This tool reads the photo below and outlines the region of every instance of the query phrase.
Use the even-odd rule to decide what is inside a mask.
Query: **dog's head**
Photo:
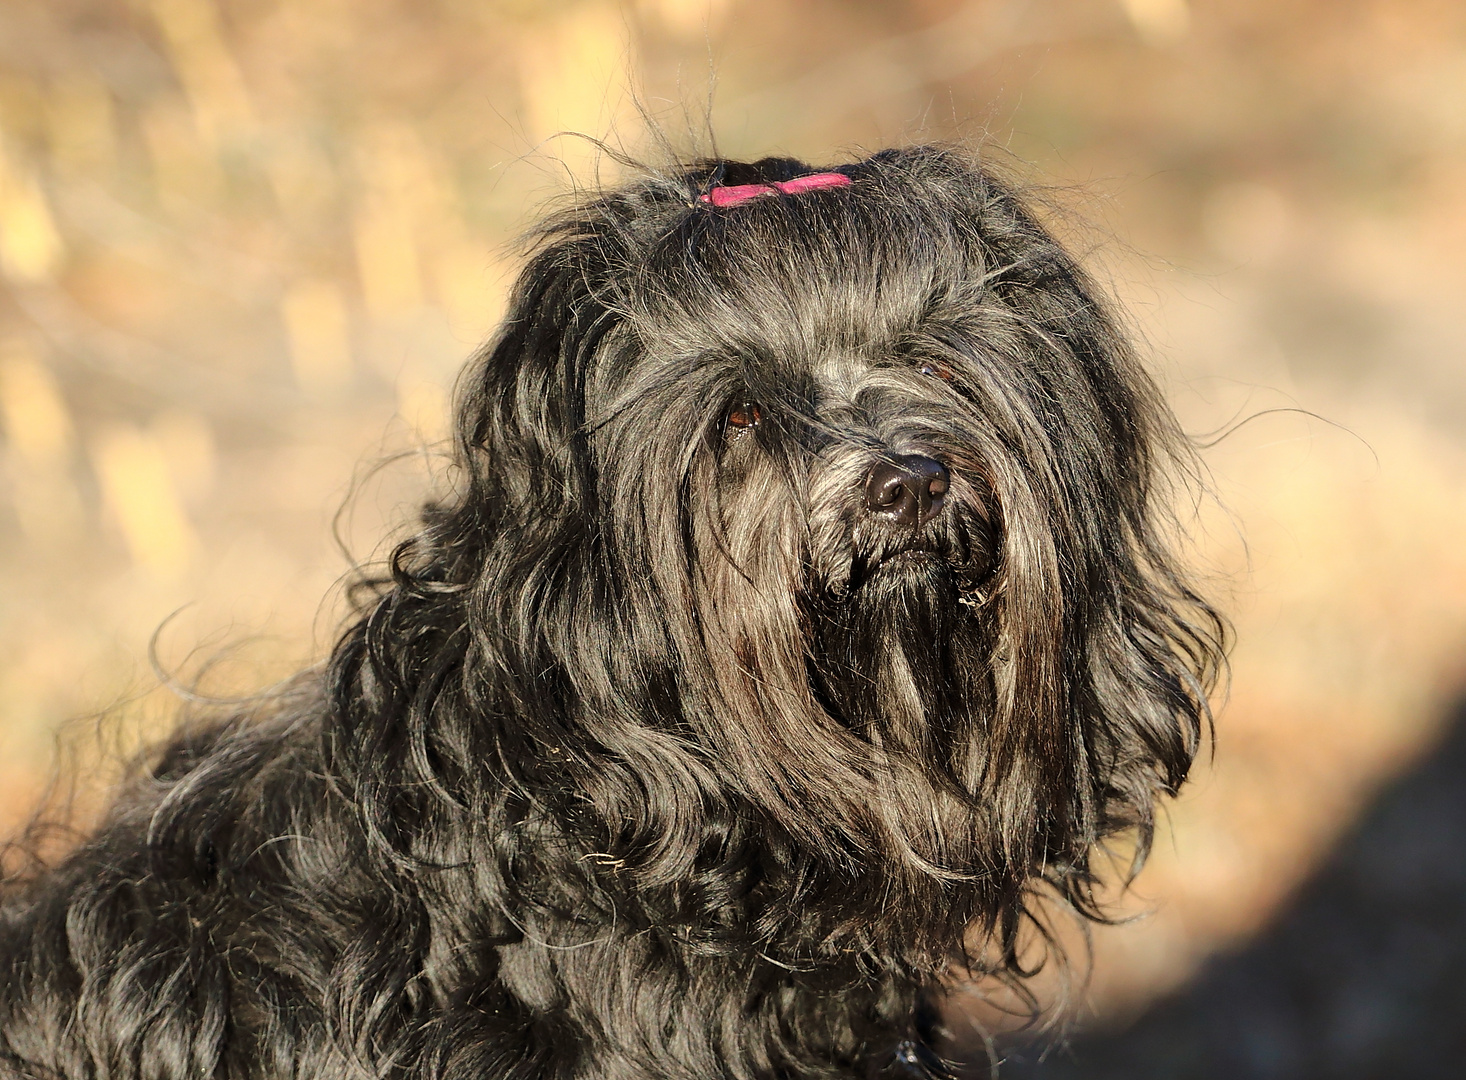
[[[708,163],[608,192],[550,223],[516,288],[506,325],[467,374],[460,395],[461,498],[435,513],[401,572],[426,598],[455,596],[465,621],[465,700],[497,782],[547,802],[558,788],[571,816],[648,888],[758,857],[765,882],[787,871],[767,936],[814,905],[869,927],[874,913],[935,929],[983,918],[1009,929],[1031,881],[1043,876],[1083,903],[1091,847],[1120,828],[1149,825],[1154,797],[1182,782],[1200,739],[1207,683],[1219,661],[1219,624],[1177,570],[1158,525],[1153,488],[1177,444],[1170,418],[1084,274],[1005,186],[959,153],[931,148],[887,152],[836,171],[850,182],[735,201],[701,198],[717,187],[785,182],[815,171],[793,160]]]

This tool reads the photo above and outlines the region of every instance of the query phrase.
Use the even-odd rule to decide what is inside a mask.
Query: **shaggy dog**
[[[1222,629],[1169,553],[1156,486],[1183,447],[1170,417],[1086,277],[1009,189],[959,151],[894,150],[820,174],[792,159],[702,162],[603,193],[544,226],[502,328],[469,368],[459,389],[455,493],[427,509],[322,670],[236,715],[197,716],[157,753],[92,836],[56,865],[9,881],[0,936],[0,1057],[5,1075],[34,1078],[470,1077],[497,1080],[730,1080],[941,1075],[933,1016],[946,984],[975,974],[1022,978],[1021,931],[1044,890],[1091,914],[1095,845],[1126,829],[1148,838],[1155,799],[1182,783],[1202,734]]]

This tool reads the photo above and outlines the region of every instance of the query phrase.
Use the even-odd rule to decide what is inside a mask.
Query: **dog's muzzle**
[[[876,462],[867,475],[865,487],[867,509],[871,516],[905,527],[919,527],[931,520],[941,511],[950,483],[949,470],[937,460],[920,455],[902,455]]]

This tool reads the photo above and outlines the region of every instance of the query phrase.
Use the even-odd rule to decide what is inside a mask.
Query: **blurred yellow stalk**
[[[16,341],[0,342],[0,413],[3,413],[6,437],[10,447],[31,466],[54,468],[65,464],[73,442],[74,430],[66,404],[54,376],[28,348]]]
[[[1174,43],[1184,37],[1190,29],[1191,15],[1187,0],[1121,0],[1127,15],[1141,37],[1150,45],[1161,47]]]
[[[46,197],[34,173],[12,158],[0,141],[0,268],[15,281],[25,284],[33,284],[51,280],[59,269],[64,253],[64,245],[55,225]]]
[[[406,205],[383,196],[370,196],[359,212],[355,224],[355,245],[363,296],[368,312],[377,318],[390,318],[418,309],[424,301],[413,217]]]
[[[182,576],[198,544],[180,503],[167,457],[155,437],[130,425],[116,424],[101,431],[93,445],[93,457],[106,502],[115,516],[134,561],[162,579]]]
[[[84,515],[79,494],[68,470],[76,432],[58,383],[47,366],[23,343],[12,340],[0,342],[0,406],[7,446],[11,500],[23,531],[33,542],[50,547],[67,544],[77,537]]]
[[[544,139],[562,132],[613,139],[619,122],[630,122],[635,128],[636,118],[623,85],[627,73],[636,70],[625,15],[617,6],[607,3],[586,3],[570,10],[541,34],[527,41],[521,52],[520,80],[531,139]],[[586,139],[564,138],[548,149],[577,183],[592,183],[601,154],[597,146]]]
[[[151,7],[166,42],[176,72],[192,107],[200,133],[216,148],[231,136],[253,127],[253,111],[242,74],[224,39],[217,11],[211,0],[152,0]]]

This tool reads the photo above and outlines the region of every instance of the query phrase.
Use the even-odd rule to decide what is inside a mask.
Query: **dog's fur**
[[[939,1074],[930,1017],[947,981],[977,974],[1022,976],[1020,930],[1043,889],[1093,915],[1091,851],[1124,829],[1148,839],[1155,798],[1183,782],[1206,720],[1205,692],[1220,662],[1221,622],[1191,589],[1168,548],[1156,483],[1185,452],[1169,415],[1089,281],[1007,187],[959,151],[917,147],[840,167],[851,185],[716,208],[697,199],[713,185],[785,180],[813,170],[786,158],[665,170],[593,198],[544,227],[502,329],[466,372],[459,394],[455,495],[428,509],[328,664],[253,709],[184,727],[90,838],[56,866],[9,882],[0,937],[0,1073],[30,1078],[407,1077],[734,1080]],[[870,496],[872,470],[920,455],[948,469],[950,486],[927,522],[894,522]]]

